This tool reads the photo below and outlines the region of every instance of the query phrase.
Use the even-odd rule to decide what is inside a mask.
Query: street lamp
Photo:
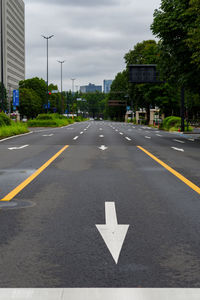
[[[47,37],[42,35],[43,38],[47,40],[47,91],[46,96],[47,110],[48,113],[48,94],[49,96],[48,87],[48,43],[49,39],[50,39],[55,35],[47,36]]]
[[[61,94],[62,108],[62,113],[64,113],[64,106],[62,92],[63,91],[62,88],[62,78],[63,72],[62,71],[63,63],[66,61],[59,61],[57,62],[61,64]]]
[[[72,80],[72,94],[74,94],[74,83],[76,79],[74,78],[70,79]]]

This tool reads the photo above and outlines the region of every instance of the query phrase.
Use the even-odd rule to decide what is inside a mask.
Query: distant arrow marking
[[[108,149],[109,148],[104,145],[100,145],[102,146],[98,148],[103,151],[104,151]]]
[[[10,150],[18,150],[23,149],[29,146],[30,145],[23,145],[25,146],[17,147],[7,148]]]
[[[115,206],[115,202],[106,202],[105,204],[105,208],[106,224],[104,225],[96,225],[97,228],[102,237],[112,256],[116,264],[118,264],[119,257],[128,231],[130,225],[119,225],[117,219],[116,211]]]

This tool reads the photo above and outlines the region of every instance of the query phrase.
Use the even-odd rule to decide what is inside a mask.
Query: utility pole
[[[48,113],[48,98],[49,94],[48,87],[48,68],[49,70],[48,63],[48,43],[49,39],[51,39],[54,35],[49,36],[47,37],[42,35],[43,38],[47,40],[47,88],[46,99],[47,111]]]
[[[61,68],[61,95],[62,109],[62,115],[64,112],[64,107],[63,98],[62,91],[63,93],[62,83],[63,71],[62,73],[63,69],[62,66],[63,68],[63,63],[66,61],[58,61],[59,64],[60,62]]]
[[[3,60],[4,50],[3,33],[3,0],[1,0],[1,97],[0,110],[4,111],[4,58]]]

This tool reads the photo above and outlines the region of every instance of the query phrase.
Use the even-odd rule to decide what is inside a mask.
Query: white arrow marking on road
[[[184,149],[177,148],[175,147],[170,147],[173,149],[177,151],[184,152]]]
[[[108,248],[116,264],[118,264],[119,257],[122,249],[122,247],[130,225],[119,225],[117,219],[116,211],[115,206],[115,202],[106,202],[105,204],[105,208],[106,224],[104,225],[96,225],[97,228]]]
[[[23,145],[25,146],[17,147],[7,148],[10,150],[18,150],[28,147],[30,145]]]
[[[104,145],[102,145],[102,146],[98,148],[103,151],[104,151],[108,149],[109,148]]]
[[[184,144],[186,142],[179,140],[175,139],[172,141],[178,142]]]
[[[76,140],[80,137],[77,136],[72,139],[75,140]]]

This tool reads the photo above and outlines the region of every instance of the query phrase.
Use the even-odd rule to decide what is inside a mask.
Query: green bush
[[[7,126],[4,126],[0,127],[0,138],[4,138],[15,135],[26,133],[28,132],[27,125],[23,123],[17,122],[18,123],[12,122],[11,121],[11,125]]]
[[[173,116],[169,116],[171,117],[168,117],[164,119],[162,124],[160,128],[165,130],[172,131],[178,131],[181,127],[181,118],[179,117]],[[192,131],[192,128],[190,127],[189,126],[188,131]],[[185,126],[187,126],[187,124],[185,121]]]
[[[0,113],[0,126],[7,126],[11,125],[11,119],[4,113]]]

